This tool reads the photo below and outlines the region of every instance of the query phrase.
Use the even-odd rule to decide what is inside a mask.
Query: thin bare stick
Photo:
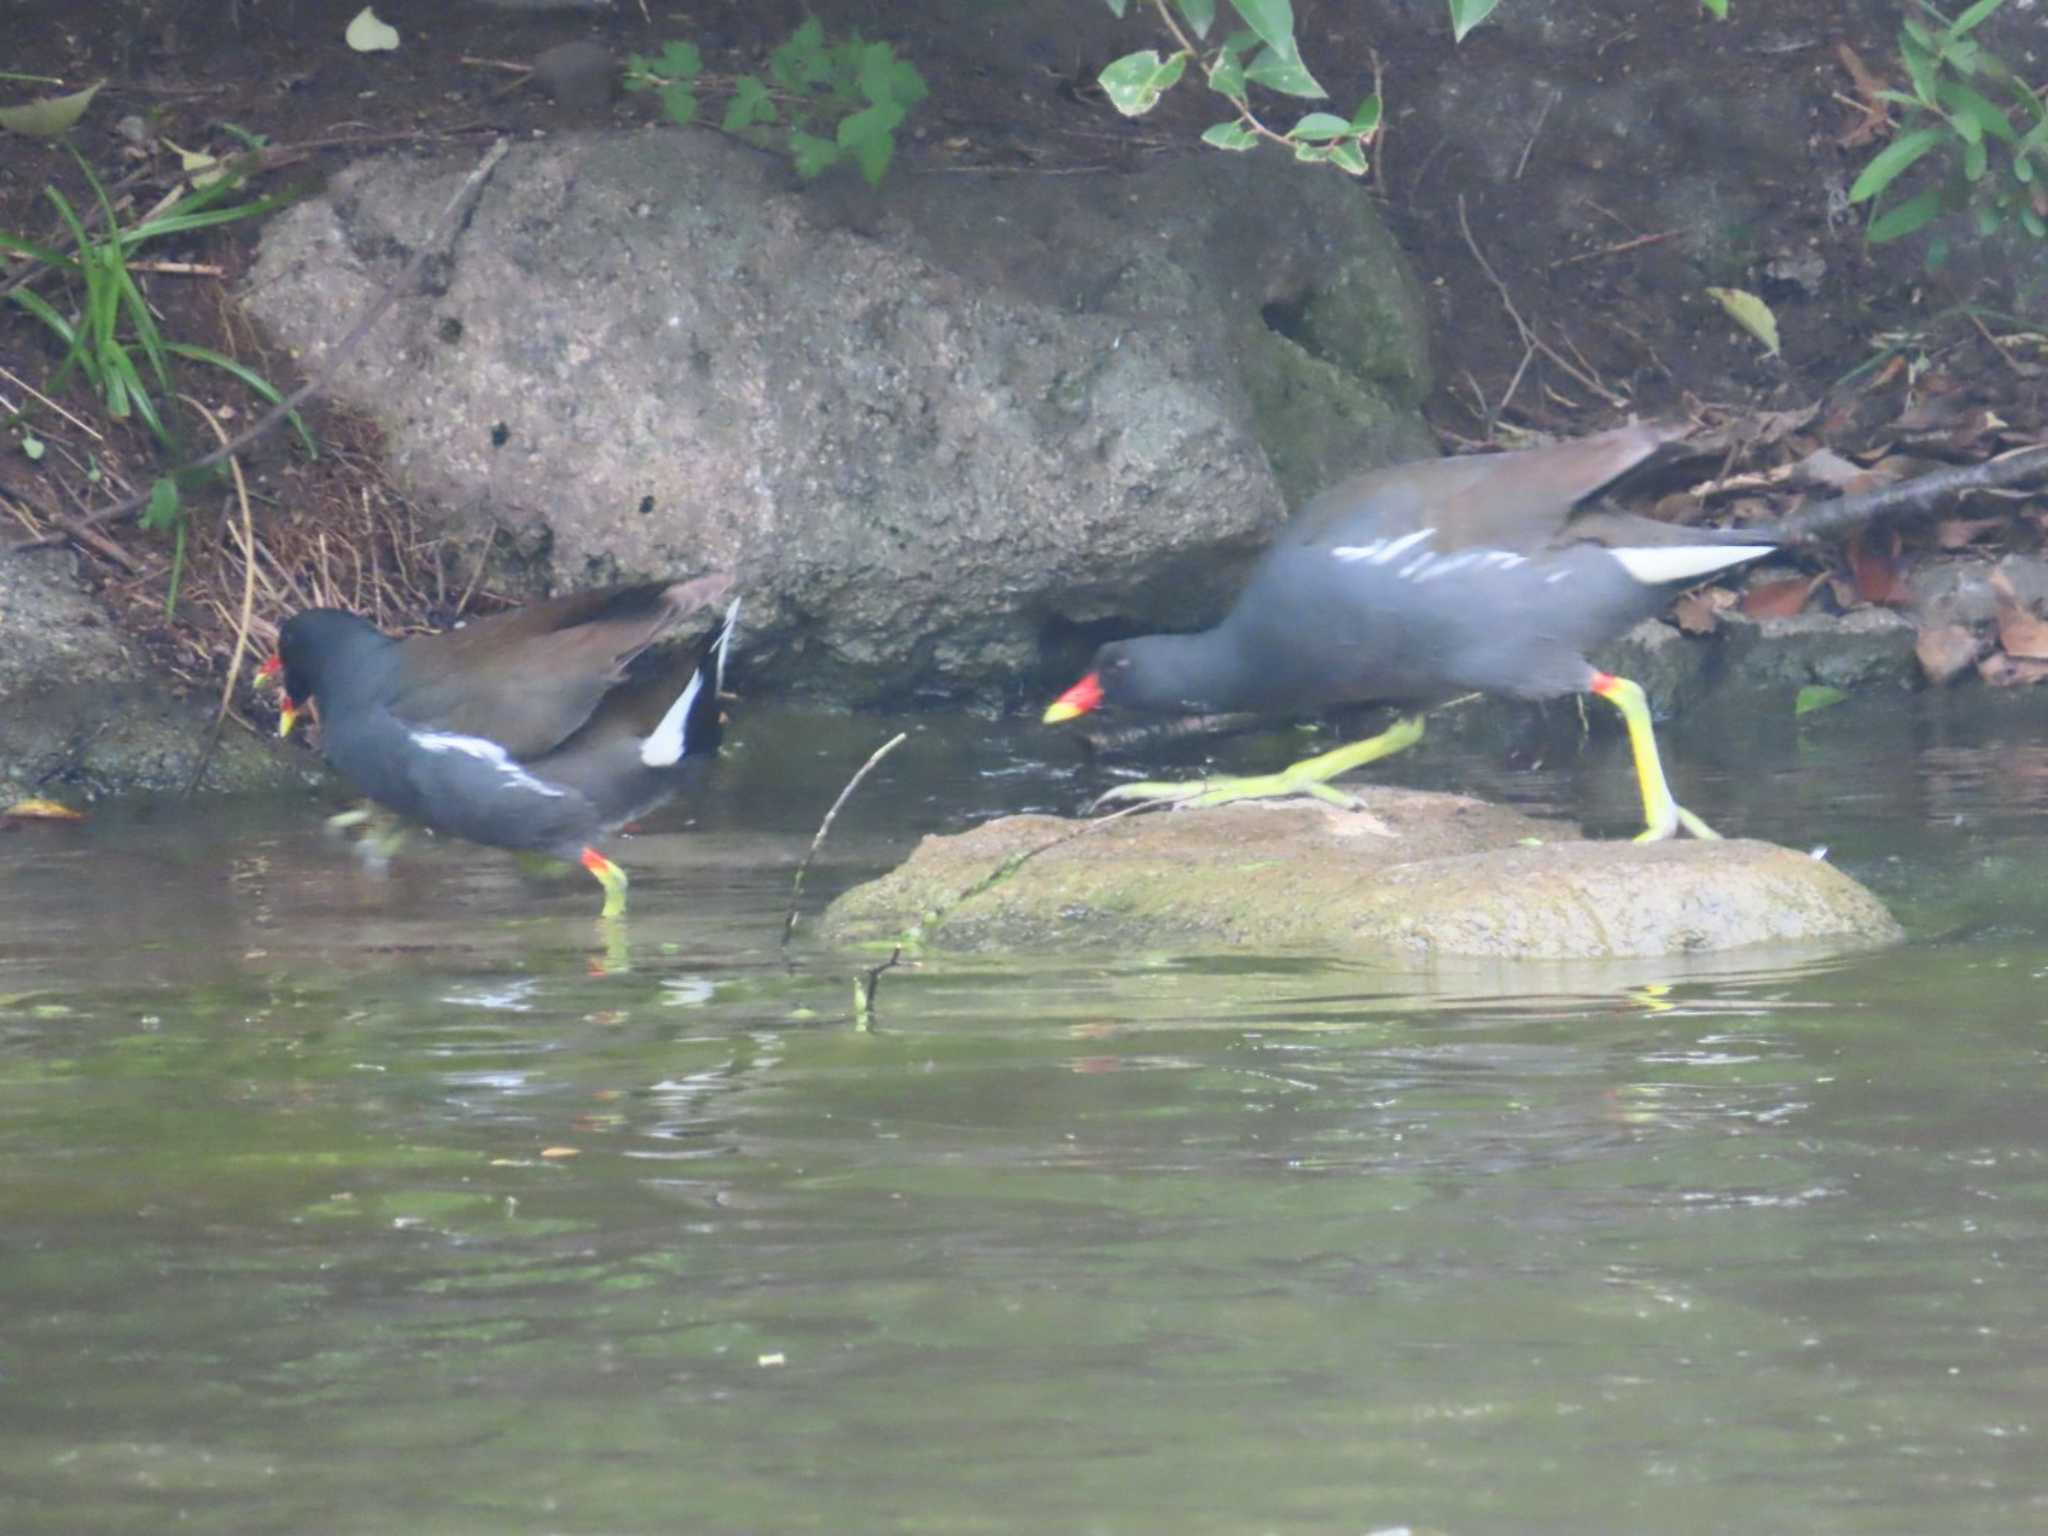
[[[305,400],[326,386],[343,362],[411,284],[439,246],[435,237],[443,226],[453,222],[509,148],[509,140],[500,137],[465,180],[405,266],[389,283],[308,380],[283,398],[245,430],[201,458],[173,473],[188,473],[212,467],[230,458],[283,421]],[[145,488],[74,523],[65,523],[63,532],[35,540],[20,541],[0,549],[1,556],[62,543],[77,533],[135,513],[147,503],[151,491]]]
[[[907,739],[907,733],[901,731],[874,752],[849,780],[825,815],[794,877],[790,907],[786,919],[782,942],[786,946],[799,922],[799,905],[806,874],[839,812],[862,781],[889,753]],[[872,981],[867,995],[872,998]]]
[[[1950,497],[1974,490],[1987,490],[2048,476],[2048,446],[2033,446],[1970,466],[1953,468],[1821,504],[1758,530],[1764,537],[1782,543],[1810,542],[1882,517],[1928,511]]]
[[[1460,194],[1457,204],[1460,229],[1477,264],[1496,290],[1504,307],[1525,345],[1539,352],[1567,374],[1614,406],[1626,405],[1626,399],[1609,390],[1563,357],[1537,336],[1523,319],[1513,302],[1510,291],[1484,255],[1470,229],[1465,198]]]
[[[1520,180],[1548,115],[1561,99],[1563,91],[1553,88],[1543,105],[1519,159],[1511,180]]]
[[[254,609],[254,559],[245,559],[242,601],[233,648],[223,681],[218,711],[192,773],[181,794],[187,799],[196,791],[212,761],[222,731],[230,713],[233,694],[248,640]],[[227,461],[234,484],[241,517],[244,549],[254,549],[253,518],[248,490],[239,457],[231,454]],[[218,439],[225,442],[229,436],[214,413],[193,397],[185,395],[186,402],[201,415]]]

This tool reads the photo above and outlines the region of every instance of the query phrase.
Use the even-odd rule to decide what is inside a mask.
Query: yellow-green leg
[[[330,816],[325,823],[326,830],[336,837],[358,827],[365,828],[353,845],[358,856],[373,868],[382,868],[406,841],[407,832],[404,823],[397,817],[371,802],[365,801],[356,808]]]
[[[1272,774],[1171,782],[1136,782],[1115,786],[1096,799],[1091,810],[1113,801],[1136,801],[1195,808],[1218,806],[1242,800],[1306,795],[1349,809],[1358,809],[1358,800],[1329,786],[1329,780],[1413,746],[1424,734],[1422,716],[1403,717],[1379,735],[1308,758]]]
[[[1626,723],[1644,808],[1645,830],[1634,840],[1644,842],[1669,839],[1682,830],[1702,839],[1719,839],[1719,834],[1674,799],[1662,768],[1646,697],[1640,686],[1631,680],[1603,673],[1596,675],[1589,689],[1618,707]]]
[[[600,882],[606,894],[600,917],[606,919],[621,917],[625,912],[629,880],[624,870],[593,848],[586,847],[582,852],[580,862]]]

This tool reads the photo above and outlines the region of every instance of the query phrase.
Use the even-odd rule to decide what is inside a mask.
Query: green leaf
[[[895,139],[892,132],[865,136],[855,141],[850,148],[863,177],[870,187],[879,186],[893,157]]]
[[[1369,165],[1363,146],[1357,139],[1350,139],[1332,146],[1331,163],[1354,177],[1366,175]]]
[[[1960,37],[1971,31],[2002,7],[2004,0],[1977,0],[1969,7],[1949,26],[1950,36]]]
[[[1851,203],[1865,201],[1875,196],[1918,160],[1945,141],[1947,136],[1941,129],[1923,128],[1900,136],[1874,157],[1859,174],[1849,192]]]
[[[1726,21],[1729,13],[1729,7],[1728,0],[1702,0],[1703,7],[1714,16],[1717,20]]]
[[[175,481],[167,476],[158,479],[152,484],[148,501],[138,520],[141,527],[150,532],[166,532],[177,522],[180,505],[180,495]]]
[[[45,443],[25,427],[22,434],[21,447],[26,457],[32,462],[40,462],[45,455]]]
[[[1931,48],[1923,49],[1902,38],[1900,48],[1900,57],[1907,70],[1917,103],[1931,110],[1937,105],[1935,67],[1931,54]]]
[[[1320,163],[1331,159],[1332,152],[1329,147],[1296,142],[1293,146],[1294,157],[1298,162],[1311,163]]]
[[[1283,54],[1269,46],[1254,58],[1246,70],[1247,78],[1281,93],[1309,99],[1324,99],[1328,94],[1308,71],[1296,52]]]
[[[655,71],[670,81],[693,80],[702,71],[702,56],[698,45],[691,41],[671,40],[666,43]]]
[[[1140,50],[1113,61],[1098,74],[1098,81],[1114,107],[1125,116],[1142,115],[1157,103],[1159,92],[1155,83],[1165,64],[1156,50]]]
[[[366,6],[347,25],[344,36],[345,43],[353,51],[362,53],[397,50],[401,40],[398,32],[375,15],[373,8]]]
[[[1866,240],[1872,244],[1886,243],[1917,231],[1933,220],[1941,210],[1940,190],[1930,188],[1891,208],[1872,222],[1866,232]]]
[[[2048,224],[2030,205],[2022,205],[2019,210],[2019,216],[2022,226],[2034,237],[2038,239],[2048,235]]]
[[[1126,14],[1127,0],[1105,0],[1108,7],[1116,18],[1120,20],[1124,18]]]
[[[893,100],[893,74],[896,61],[893,47],[888,42],[878,42],[858,46],[857,85],[863,97],[872,105]]]
[[[1449,6],[1454,35],[1454,42],[1462,42],[1463,38],[1490,16],[1496,8],[1499,0],[1450,0]]]
[[[60,96],[41,99],[15,107],[0,108],[0,129],[38,138],[57,138],[69,130],[81,117],[105,82],[101,81],[79,91]]]
[[[721,126],[725,132],[736,134],[756,125],[776,121],[776,109],[769,91],[757,76],[747,75],[736,79],[733,94]]]
[[[1945,81],[1937,89],[1938,98],[1949,111],[1958,131],[1967,123],[1980,135],[1987,134],[2008,144],[2016,143],[2018,136],[2006,114],[1975,89],[1958,81]]]
[[[695,121],[698,108],[698,99],[693,89],[680,83],[672,83],[661,87],[660,96],[665,115],[673,122],[679,125],[687,125]]]
[[[1985,204],[1973,209],[1973,223],[1980,239],[1994,234],[2004,221],[2005,210],[2001,206],[1994,204]]]
[[[1213,124],[1200,136],[1203,142],[1213,147],[1233,152],[1244,152],[1255,148],[1258,142],[1258,136],[1235,120]]]
[[[786,41],[773,52],[770,59],[770,73],[784,89],[797,93],[807,92],[813,85],[829,82],[831,75],[830,61],[825,57],[823,24],[813,15],[797,28]]]
[[[1225,52],[1208,69],[1208,83],[1212,90],[1241,105],[1245,102],[1247,89],[1243,65],[1238,56]]]
[[[1175,0],[1175,8],[1179,11],[1191,30],[1198,39],[1206,39],[1213,24],[1215,12],[1215,0]]]
[[[1768,354],[1775,356],[1780,352],[1779,334],[1774,313],[1762,299],[1744,290],[1709,286],[1704,291],[1719,303],[1728,315],[1763,344]]]
[[[1845,700],[1849,695],[1841,689],[1823,685],[1808,685],[1799,689],[1795,703],[1795,717],[1801,717],[1833,706]]]
[[[1966,180],[1973,183],[1981,179],[1988,168],[1988,151],[1982,139],[1978,139],[1966,143],[1963,158],[1963,173]]]
[[[2013,177],[2022,184],[2031,183],[2035,174],[2030,155],[2024,152],[2014,154],[2012,165]]]
[[[1293,53],[1296,49],[1291,0],[1231,0],[1232,7],[1247,25],[1268,47],[1284,53]]]
[[[798,130],[791,130],[790,147],[795,167],[799,176],[806,180],[813,179],[837,162],[842,152],[835,142]]]
[[[1364,99],[1351,118],[1351,128],[1360,135],[1369,135],[1377,130],[1382,120],[1383,104],[1381,98],[1376,94]]]
[[[1308,114],[1301,118],[1288,133],[1289,138],[1300,141],[1325,141],[1349,135],[1352,131],[1351,124],[1345,119],[1334,114],[1317,112]]]
[[[890,101],[871,106],[842,119],[837,128],[836,141],[842,149],[852,149],[864,142],[876,138],[889,139],[905,115],[903,108]]]

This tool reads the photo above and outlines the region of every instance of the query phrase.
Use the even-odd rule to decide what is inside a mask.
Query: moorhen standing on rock
[[[1358,475],[1314,497],[1284,527],[1222,622],[1200,634],[1147,636],[1102,646],[1090,671],[1044,712],[1047,724],[1069,720],[1105,704],[1149,712],[1303,713],[1341,704],[1387,703],[1417,711],[1378,736],[1334,749],[1271,775],[1170,784],[1125,784],[1102,797],[1200,805],[1300,793],[1352,805],[1328,780],[1413,744],[1422,735],[1421,711],[1469,691],[1539,700],[1585,690],[1618,706],[1628,728],[1647,824],[1638,841],[1716,833],[1674,800],[1662,771],[1645,696],[1637,683],[1596,670],[1584,656],[1656,611],[1683,585],[1772,551],[1756,534],[1680,527],[1633,515],[1578,509],[1578,504],[1678,434],[1641,425],[1527,450],[1413,463]]]
[[[605,887],[604,917],[623,914],[628,884],[626,873],[592,845],[598,837],[667,800],[691,767],[716,753],[722,734],[719,693],[740,606],[736,598],[707,638],[691,650],[655,650],[691,614],[726,595],[732,579],[720,574],[687,582],[628,585],[571,594],[433,635],[394,641],[351,612],[328,608],[307,610],[288,619],[262,676],[281,676],[286,695],[279,731],[287,735],[307,700],[318,704],[323,756],[373,802],[408,820],[485,845],[543,853],[579,862]]]

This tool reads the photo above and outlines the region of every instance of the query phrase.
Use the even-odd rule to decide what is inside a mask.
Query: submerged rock
[[[946,951],[1179,945],[1318,950],[1425,964],[1436,958],[1593,959],[1704,954],[1773,943],[1853,949],[1897,942],[1902,931],[1877,899],[1844,873],[1803,854],[1758,841],[1588,842],[1563,827],[1465,797],[1367,785],[1358,791],[1365,810],[1349,811],[1308,802],[1252,803],[1189,814],[1146,814],[1093,825],[1044,816],[1006,816],[959,835],[927,837],[898,870],[842,895],[823,916],[822,932],[835,943],[913,940]]]

